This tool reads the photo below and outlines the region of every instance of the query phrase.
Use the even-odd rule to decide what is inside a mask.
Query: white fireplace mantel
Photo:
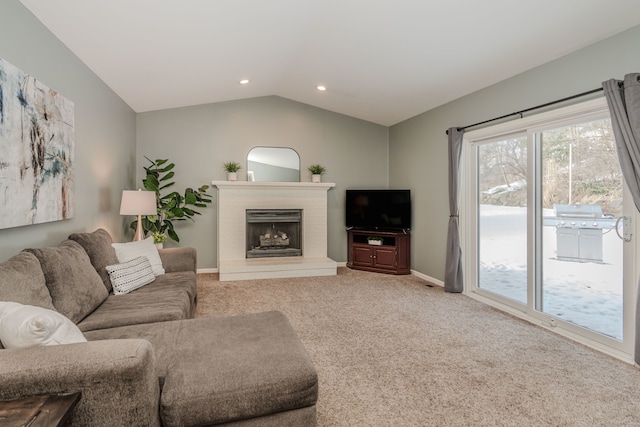
[[[220,189],[233,189],[256,190],[272,189],[283,190],[321,190],[326,192],[331,188],[335,187],[335,183],[290,182],[263,182],[241,181],[212,181],[212,185]]]
[[[327,193],[336,183],[284,182],[216,181],[212,181],[213,186],[218,188],[217,204],[218,238],[217,244],[218,266],[221,281],[267,278],[297,277],[335,275],[337,271],[337,263],[327,257]],[[246,209],[302,209],[302,257],[282,257],[247,259],[246,254]]]

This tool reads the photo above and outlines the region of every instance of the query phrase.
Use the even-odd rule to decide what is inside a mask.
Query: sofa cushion
[[[148,258],[144,257],[139,257],[124,263],[106,266],[106,268],[113,286],[114,295],[126,294],[152,282],[156,279]]]
[[[248,419],[313,406],[318,397],[318,386],[316,370],[302,343],[284,315],[278,312],[266,312],[239,316],[216,318],[201,318],[182,321],[171,364],[167,370],[161,400],[161,417],[164,426],[186,426],[209,425]]]
[[[11,302],[0,301],[0,340],[5,348],[25,348],[40,345],[54,345],[86,342],[85,338],[75,324],[58,312],[40,307]]]
[[[148,258],[150,262],[155,275],[158,276],[165,273],[158,250],[153,242],[153,238],[150,237],[143,240],[125,243],[113,243],[112,246],[115,250],[119,262],[121,263],[129,261],[140,256],[144,256]]]
[[[21,252],[8,260],[0,264],[0,301],[12,301],[24,304],[42,307],[50,309],[55,309],[51,296],[45,282],[45,278],[38,260],[33,254],[26,252]]]
[[[109,233],[103,229],[98,229],[91,233],[73,233],[68,238],[75,241],[81,245],[89,257],[93,266],[101,278],[109,293],[112,289],[112,285],[105,267],[111,265],[119,263],[115,250],[111,245],[112,239]]]
[[[192,309],[195,307],[197,292],[197,277],[195,272],[191,271],[182,271],[184,272],[168,273],[156,277],[155,281],[141,288],[135,290],[133,293],[140,295],[149,293],[152,294],[160,289],[173,289],[185,291],[188,294]],[[193,313],[190,313],[187,318],[192,317]]]
[[[196,249],[192,247],[175,247],[173,248],[164,248],[158,250],[165,273],[184,271],[191,271],[195,273],[197,270],[197,256]]]
[[[132,292],[122,295],[111,295],[90,315],[77,325],[82,332],[100,329],[112,328],[130,325],[151,323],[185,319],[191,317],[192,311],[189,294],[183,289],[170,287],[164,288],[158,288],[153,292],[141,292],[151,284]]]
[[[62,314],[77,323],[89,314],[107,298],[108,293],[100,277],[92,265],[88,255],[77,242],[70,240],[65,240],[56,247],[47,248],[25,249],[38,258],[55,308]]]

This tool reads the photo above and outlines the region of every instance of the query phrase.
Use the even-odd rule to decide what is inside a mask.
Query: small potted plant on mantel
[[[326,172],[326,168],[323,166],[319,164],[314,164],[308,167],[308,169],[312,175],[312,182],[315,183],[320,183],[321,181],[321,176]]]
[[[239,163],[235,162],[231,161],[233,162],[227,162],[223,164],[224,168],[227,173],[227,180],[230,181],[236,181],[237,179],[237,172],[241,169],[241,165]]]

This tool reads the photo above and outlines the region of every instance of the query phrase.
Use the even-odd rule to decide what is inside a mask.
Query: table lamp
[[[142,226],[142,215],[157,215],[156,198],[156,192],[137,190],[124,190],[122,194],[120,211],[120,215],[137,215],[137,226],[133,240],[133,241],[144,240],[144,232]]]

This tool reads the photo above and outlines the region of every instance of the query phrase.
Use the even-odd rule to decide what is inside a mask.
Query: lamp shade
[[[155,192],[138,190],[123,190],[120,209],[120,215],[157,215],[156,200],[156,196]]]

